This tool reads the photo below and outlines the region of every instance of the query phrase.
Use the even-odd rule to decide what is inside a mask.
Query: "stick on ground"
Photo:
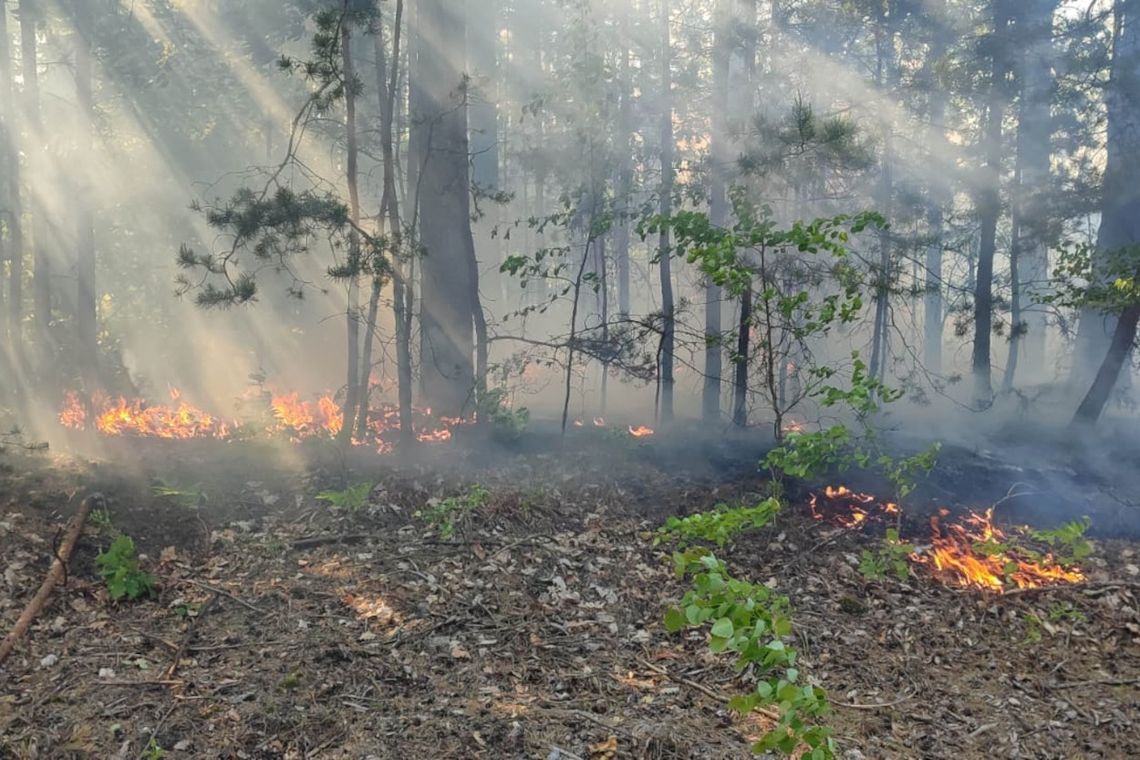
[[[105,501],[101,494],[92,494],[81,502],[79,509],[46,577],[37,593],[24,609],[13,628],[0,645],[0,666],[7,659],[30,627],[33,621],[42,610],[55,587],[65,578],[67,564],[79,539],[88,516],[93,506],[104,507]]]

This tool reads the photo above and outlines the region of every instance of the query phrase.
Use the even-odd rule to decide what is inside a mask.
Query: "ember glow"
[[[909,558],[913,564],[927,568],[934,576],[947,585],[1001,593],[1010,588],[1034,588],[1051,584],[1081,582],[1085,577],[1079,569],[1062,567],[1050,553],[1034,553],[993,523],[993,508],[981,514],[970,512],[963,518],[949,521],[950,511],[945,509],[932,518],[930,546],[919,549]],[[901,515],[898,504],[879,501],[870,494],[855,492],[844,486],[828,486],[821,495],[812,494],[809,504],[813,517],[850,529],[860,528],[874,522],[897,521]]]

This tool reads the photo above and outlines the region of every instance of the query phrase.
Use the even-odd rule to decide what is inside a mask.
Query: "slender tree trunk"
[[[926,222],[930,239],[926,247],[925,258],[923,312],[924,320],[923,361],[926,371],[939,376],[943,370],[943,283],[942,274],[944,242],[944,213],[951,200],[949,182],[943,177],[934,177],[931,182],[927,204]],[[948,89],[937,73],[942,69],[950,40],[950,33],[943,23],[946,7],[946,0],[941,0],[932,12],[935,27],[928,59],[932,79],[928,83],[931,93],[929,112],[931,127],[939,136],[932,150],[934,161],[945,161],[950,148],[945,123],[949,97]]]
[[[0,148],[3,152],[6,175],[6,200],[7,214],[3,220],[8,233],[9,283],[7,310],[7,336],[14,356],[18,357],[22,352],[22,295],[24,250],[21,187],[21,167],[16,138],[19,123],[14,97],[8,25],[7,1],[0,8]]]
[[[349,280],[346,316],[347,358],[347,383],[343,414],[343,426],[340,436],[343,441],[351,440],[359,405],[364,403],[361,390],[359,278],[357,272],[361,262],[361,256],[359,236],[355,230],[350,231],[349,246],[349,262],[352,272]],[[346,163],[350,221],[354,227],[359,227],[360,211],[358,184],[358,156],[355,91],[355,68],[352,56],[351,31],[349,21],[344,19],[341,26],[341,46],[343,74],[348,85],[345,90],[347,158]],[[344,0],[344,13],[347,14],[349,0]]]
[[[632,143],[633,125],[632,107],[633,101],[633,90],[631,56],[627,41],[630,37],[632,8],[622,4],[619,11],[621,34],[623,47],[620,53],[620,98],[616,146],[618,166],[617,175],[617,216],[614,239],[614,254],[617,284],[618,313],[624,318],[630,314],[630,259],[631,225],[630,216],[633,187],[633,147]]]
[[[474,248],[470,223],[470,193],[465,80],[459,66],[463,59],[452,54],[465,40],[465,18],[463,6],[450,0],[418,0],[416,17],[418,45],[412,60],[412,76],[420,93],[413,104],[419,109],[412,116],[412,130],[419,135],[421,197],[431,202],[419,204],[420,238],[425,252],[421,272],[421,349],[422,385],[425,399],[436,413],[461,417],[469,407],[475,383],[473,324],[475,315]]]
[[[674,182],[673,157],[674,130],[673,126],[670,19],[670,0],[660,0],[661,48],[661,83],[660,164],[661,168],[660,209],[661,218],[668,218],[672,212],[672,197]],[[673,393],[674,388],[675,314],[675,308],[671,268],[671,248],[668,226],[664,225],[660,235],[658,249],[661,285],[663,320],[662,356],[661,373],[662,380],[661,419],[666,422],[672,420],[674,415]]]
[[[75,325],[79,368],[84,381],[84,392],[89,395],[98,388],[97,302],[96,293],[96,257],[92,200],[94,189],[85,175],[76,191],[76,197],[77,283]],[[94,107],[91,40],[93,19],[89,2],[85,0],[74,0],[73,13],[76,23],[75,69],[77,100],[80,111],[81,150],[86,154],[93,149]]]
[[[748,426],[748,409],[747,404],[750,355],[750,342],[752,322],[753,300],[752,287],[750,283],[741,296],[737,338],[737,348],[735,357],[734,380],[733,424],[742,428]]]
[[[33,305],[38,347],[42,360],[52,354],[50,330],[52,320],[51,305],[51,291],[52,269],[48,246],[47,221],[44,217],[45,210],[34,191],[29,193],[29,207],[35,227],[33,237]],[[19,9],[25,118],[30,132],[34,135],[33,144],[38,146],[42,140],[43,130],[39,110],[38,64],[36,30],[36,22],[39,10],[35,0],[19,0]],[[41,148],[34,148],[30,153],[31,180],[43,183],[46,179],[46,161]]]
[[[712,59],[713,82],[712,93],[710,152],[712,158],[709,210],[710,222],[717,227],[727,227],[729,214],[727,192],[727,179],[730,161],[728,117],[731,105],[730,84],[731,58],[736,32],[732,10],[735,0],[720,0],[717,10]],[[705,283],[705,345],[702,408],[704,420],[711,422],[720,419],[720,402],[723,368],[722,332],[722,289],[708,278]]]
[[[869,365],[870,376],[878,378],[884,376],[889,353],[889,302],[892,273],[892,242],[889,229],[882,229],[879,233],[879,259],[875,297],[875,310],[872,339],[872,353]],[[876,84],[889,95],[896,82],[894,1],[883,3],[876,40]],[[885,111],[880,124],[883,142],[877,203],[880,211],[889,221],[892,215],[894,159],[893,138],[893,126]]]
[[[992,400],[991,357],[993,312],[993,278],[997,228],[1001,210],[1000,188],[1003,123],[1006,102],[1005,81],[1008,70],[1006,59],[1007,32],[1009,24],[1009,11],[1006,0],[994,0],[993,18],[992,63],[986,118],[982,137],[985,163],[977,193],[976,202],[980,220],[980,236],[974,300],[974,334],[972,364],[974,379],[974,401],[980,405]]]
[[[1051,113],[1054,85],[1052,69],[1056,54],[1053,38],[1053,20],[1059,0],[1021,0],[1018,4],[1020,29],[1017,49],[1021,97],[1018,122],[1018,169],[1019,181],[1015,206],[1021,219],[1019,242],[1019,272],[1021,325],[1015,342],[1021,355],[1019,365],[1030,378],[1043,379],[1046,372],[1046,340],[1047,322],[1045,309],[1031,304],[1035,297],[1046,292],[1048,285],[1048,264],[1047,229],[1051,215],[1047,199],[1051,173],[1052,139],[1054,124]]]
[[[1138,323],[1140,323],[1140,306],[1133,306],[1126,310],[1117,320],[1109,350],[1096,375],[1092,385],[1078,409],[1072,421],[1073,426],[1092,426],[1098,421],[1118,380],[1121,370],[1130,354],[1136,337]]]
[[[1110,78],[1105,92],[1108,120],[1101,220],[1097,238],[1097,251],[1106,254],[1140,244],[1140,146],[1140,0],[1116,0],[1114,8],[1114,38]],[[1084,309],[1081,316],[1073,367],[1073,379],[1078,383],[1086,382],[1109,348],[1116,344],[1107,342],[1106,332],[1115,338],[1121,334],[1115,325],[1115,318],[1092,309]],[[1094,255],[1094,271],[1100,263]],[[1096,382],[1102,379],[1103,372],[1096,375]]]

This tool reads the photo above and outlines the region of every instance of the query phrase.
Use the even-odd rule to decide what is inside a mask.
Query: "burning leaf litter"
[[[1010,588],[1029,589],[1053,584],[1078,583],[1086,579],[1080,568],[1064,566],[1051,552],[1039,553],[1029,548],[993,523],[993,507],[982,513],[968,512],[963,518],[952,520],[948,508],[931,517],[931,545],[919,548],[908,556],[911,564],[929,569],[934,576],[947,585],[1002,593]],[[855,491],[841,485],[826,487],[822,495],[812,494],[809,504],[812,516],[847,529],[859,529],[870,523],[900,522],[902,514],[898,504],[881,501],[872,495]],[[1016,528],[1017,536],[1028,536],[1027,528]]]

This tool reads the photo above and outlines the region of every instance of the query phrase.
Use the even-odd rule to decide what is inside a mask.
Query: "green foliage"
[[[801,432],[788,434],[782,445],[769,452],[763,463],[772,473],[804,480],[820,477],[832,471],[844,471],[854,467],[865,469],[878,468],[894,486],[896,497],[900,501],[914,491],[920,479],[930,473],[936,464],[942,444],[936,442],[923,451],[909,457],[896,457],[883,451],[876,431],[868,418],[885,404],[898,400],[902,395],[901,391],[890,388],[867,372],[867,365],[853,352],[850,382],[846,388],[825,384],[815,392],[824,407],[844,406],[853,414],[862,429],[856,436],[847,425],[839,424],[816,432]],[[816,374],[829,379],[835,376],[835,369],[817,368]]]
[[[486,388],[478,394],[477,417],[481,420],[490,420],[493,436],[504,441],[515,441],[524,433],[531,417],[527,407],[511,408],[507,403],[508,390],[502,387],[496,388]]]
[[[886,535],[882,545],[877,551],[863,550],[858,568],[860,573],[866,578],[872,580],[881,579],[892,573],[899,582],[904,582],[910,577],[910,566],[907,558],[915,552],[915,546],[902,542],[897,529],[891,528],[886,530]]]
[[[441,500],[434,504],[430,504],[424,509],[418,510],[413,514],[416,518],[421,519],[430,526],[436,528],[441,538],[449,539],[454,536],[458,522],[468,514],[483,507],[486,503],[490,495],[489,491],[481,486],[475,485],[470,488],[466,494]]]
[[[112,517],[110,513],[107,509],[101,508],[92,511],[89,515],[87,522],[98,532],[104,535],[111,536],[117,532],[114,527]]]
[[[197,485],[186,487],[169,486],[160,482],[152,487],[152,493],[158,497],[171,499],[182,506],[188,508],[196,508],[207,502],[207,494]]]
[[[106,552],[100,552],[96,558],[96,563],[112,599],[117,601],[124,598],[131,600],[153,595],[155,584],[154,576],[139,569],[137,552],[133,540],[127,535],[118,535]]]
[[[675,568],[679,576],[691,576],[693,585],[678,605],[665,613],[665,627],[672,633],[688,627],[709,626],[711,652],[734,652],[738,671],[750,668],[759,680],[753,692],[732,698],[728,706],[743,714],[761,706],[774,706],[781,716],[777,725],[752,746],[755,753],[777,751],[790,756],[804,744],[811,750],[806,756],[816,760],[834,758],[835,747],[828,728],[815,722],[829,712],[826,693],[818,687],[801,683],[796,664],[797,652],[784,641],[792,635],[792,625],[788,613],[788,600],[765,586],[737,579],[730,574],[725,563],[703,548],[692,548],[674,555]]]
[[[719,504],[711,511],[681,517],[671,516],[657,532],[655,544],[665,540],[676,541],[683,546],[698,540],[711,542],[723,546],[743,532],[764,527],[772,523],[782,506],[777,498],[769,498],[751,507]]]
[[[1087,516],[1080,520],[1070,522],[1056,529],[1048,530],[1031,530],[1030,535],[1033,539],[1050,547],[1053,558],[1056,562],[1066,568],[1071,567],[1090,556],[1093,550],[1093,543],[1086,538],[1086,534],[1091,525],[1091,521]]]
[[[166,753],[152,736],[140,756],[145,760],[160,760],[166,756]]]
[[[340,490],[326,490],[317,494],[316,499],[329,503],[333,509],[349,512],[356,512],[368,505],[368,498],[372,489],[372,482],[362,482]]]
[[[1116,313],[1140,303],[1140,246],[1130,246],[1111,251],[1098,251],[1088,243],[1070,244],[1063,247],[1054,270],[1052,290],[1036,299],[1041,303],[1068,308],[1088,308],[1108,313]]]

